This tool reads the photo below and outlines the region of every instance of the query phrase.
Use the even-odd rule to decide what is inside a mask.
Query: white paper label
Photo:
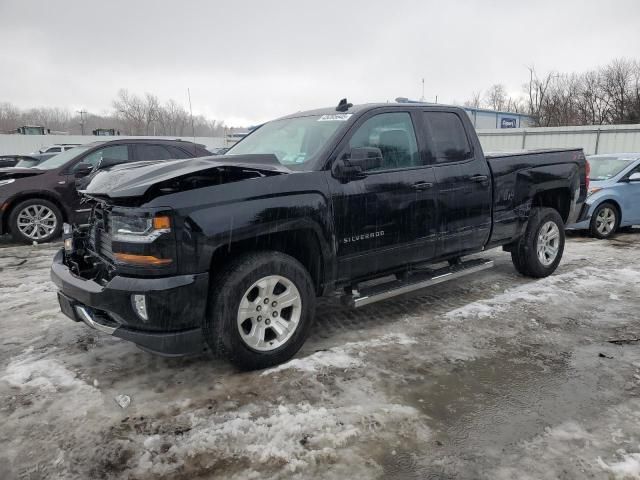
[[[337,114],[333,114],[323,115],[317,120],[320,121],[346,121],[354,114],[346,113],[339,113]]]

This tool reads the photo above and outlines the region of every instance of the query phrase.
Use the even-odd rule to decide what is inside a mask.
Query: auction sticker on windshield
[[[332,114],[322,115],[319,119],[318,117],[318,121],[346,121],[353,115],[349,113],[345,113],[347,114]]]

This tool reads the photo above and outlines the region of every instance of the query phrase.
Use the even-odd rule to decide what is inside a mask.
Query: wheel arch
[[[592,210],[592,216],[600,206],[605,203],[610,203],[616,208],[618,216],[618,223],[622,222],[622,208],[619,202],[615,198],[611,197],[605,197],[593,203]]]
[[[536,193],[532,200],[532,207],[546,207],[555,209],[560,215],[565,224],[568,220],[571,208],[571,190],[567,187],[561,187],[559,188],[547,189]]]
[[[264,234],[253,237],[232,242],[217,247],[211,256],[210,269],[213,275],[236,256],[248,252],[266,250],[275,251],[289,255],[297,260],[306,268],[310,275],[317,295],[322,295],[327,288],[328,268],[320,239],[317,233],[311,228],[302,228],[298,229],[282,231]]]

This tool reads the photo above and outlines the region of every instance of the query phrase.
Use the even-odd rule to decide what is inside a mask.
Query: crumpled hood
[[[42,174],[47,172],[43,170],[35,168],[25,168],[7,167],[5,168],[0,168],[0,180],[4,180],[14,178],[19,178],[33,176]]]
[[[94,175],[89,184],[81,192],[88,195],[105,196],[112,198],[137,197],[144,195],[152,186],[198,173],[202,173],[211,170],[231,169],[245,171],[262,172],[266,174],[284,174],[292,172],[280,164],[274,155],[239,155],[217,156],[178,160],[137,162],[119,165],[100,171]]]

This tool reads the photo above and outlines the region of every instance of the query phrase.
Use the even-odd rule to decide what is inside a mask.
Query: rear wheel
[[[214,353],[224,356],[244,369],[258,369],[272,366],[290,359],[299,349],[307,338],[315,313],[315,295],[311,279],[305,268],[294,258],[278,252],[257,252],[243,255],[229,264],[212,284],[206,321],[204,327],[205,339]]]
[[[49,242],[59,236],[61,232],[63,220],[61,212],[56,205],[49,201],[44,199],[31,199],[22,202],[15,206],[9,218],[9,223],[12,236],[16,242],[27,243],[31,243],[35,241],[39,243]]]
[[[554,272],[561,260],[564,248],[565,240],[564,222],[558,212],[551,208],[532,208],[525,232],[511,252],[512,261],[517,271],[524,275],[536,278],[546,277]]]
[[[611,237],[617,230],[620,222],[620,216],[616,207],[611,202],[604,202],[597,207],[592,216],[590,224],[590,232],[593,237],[600,239],[606,239]]]

